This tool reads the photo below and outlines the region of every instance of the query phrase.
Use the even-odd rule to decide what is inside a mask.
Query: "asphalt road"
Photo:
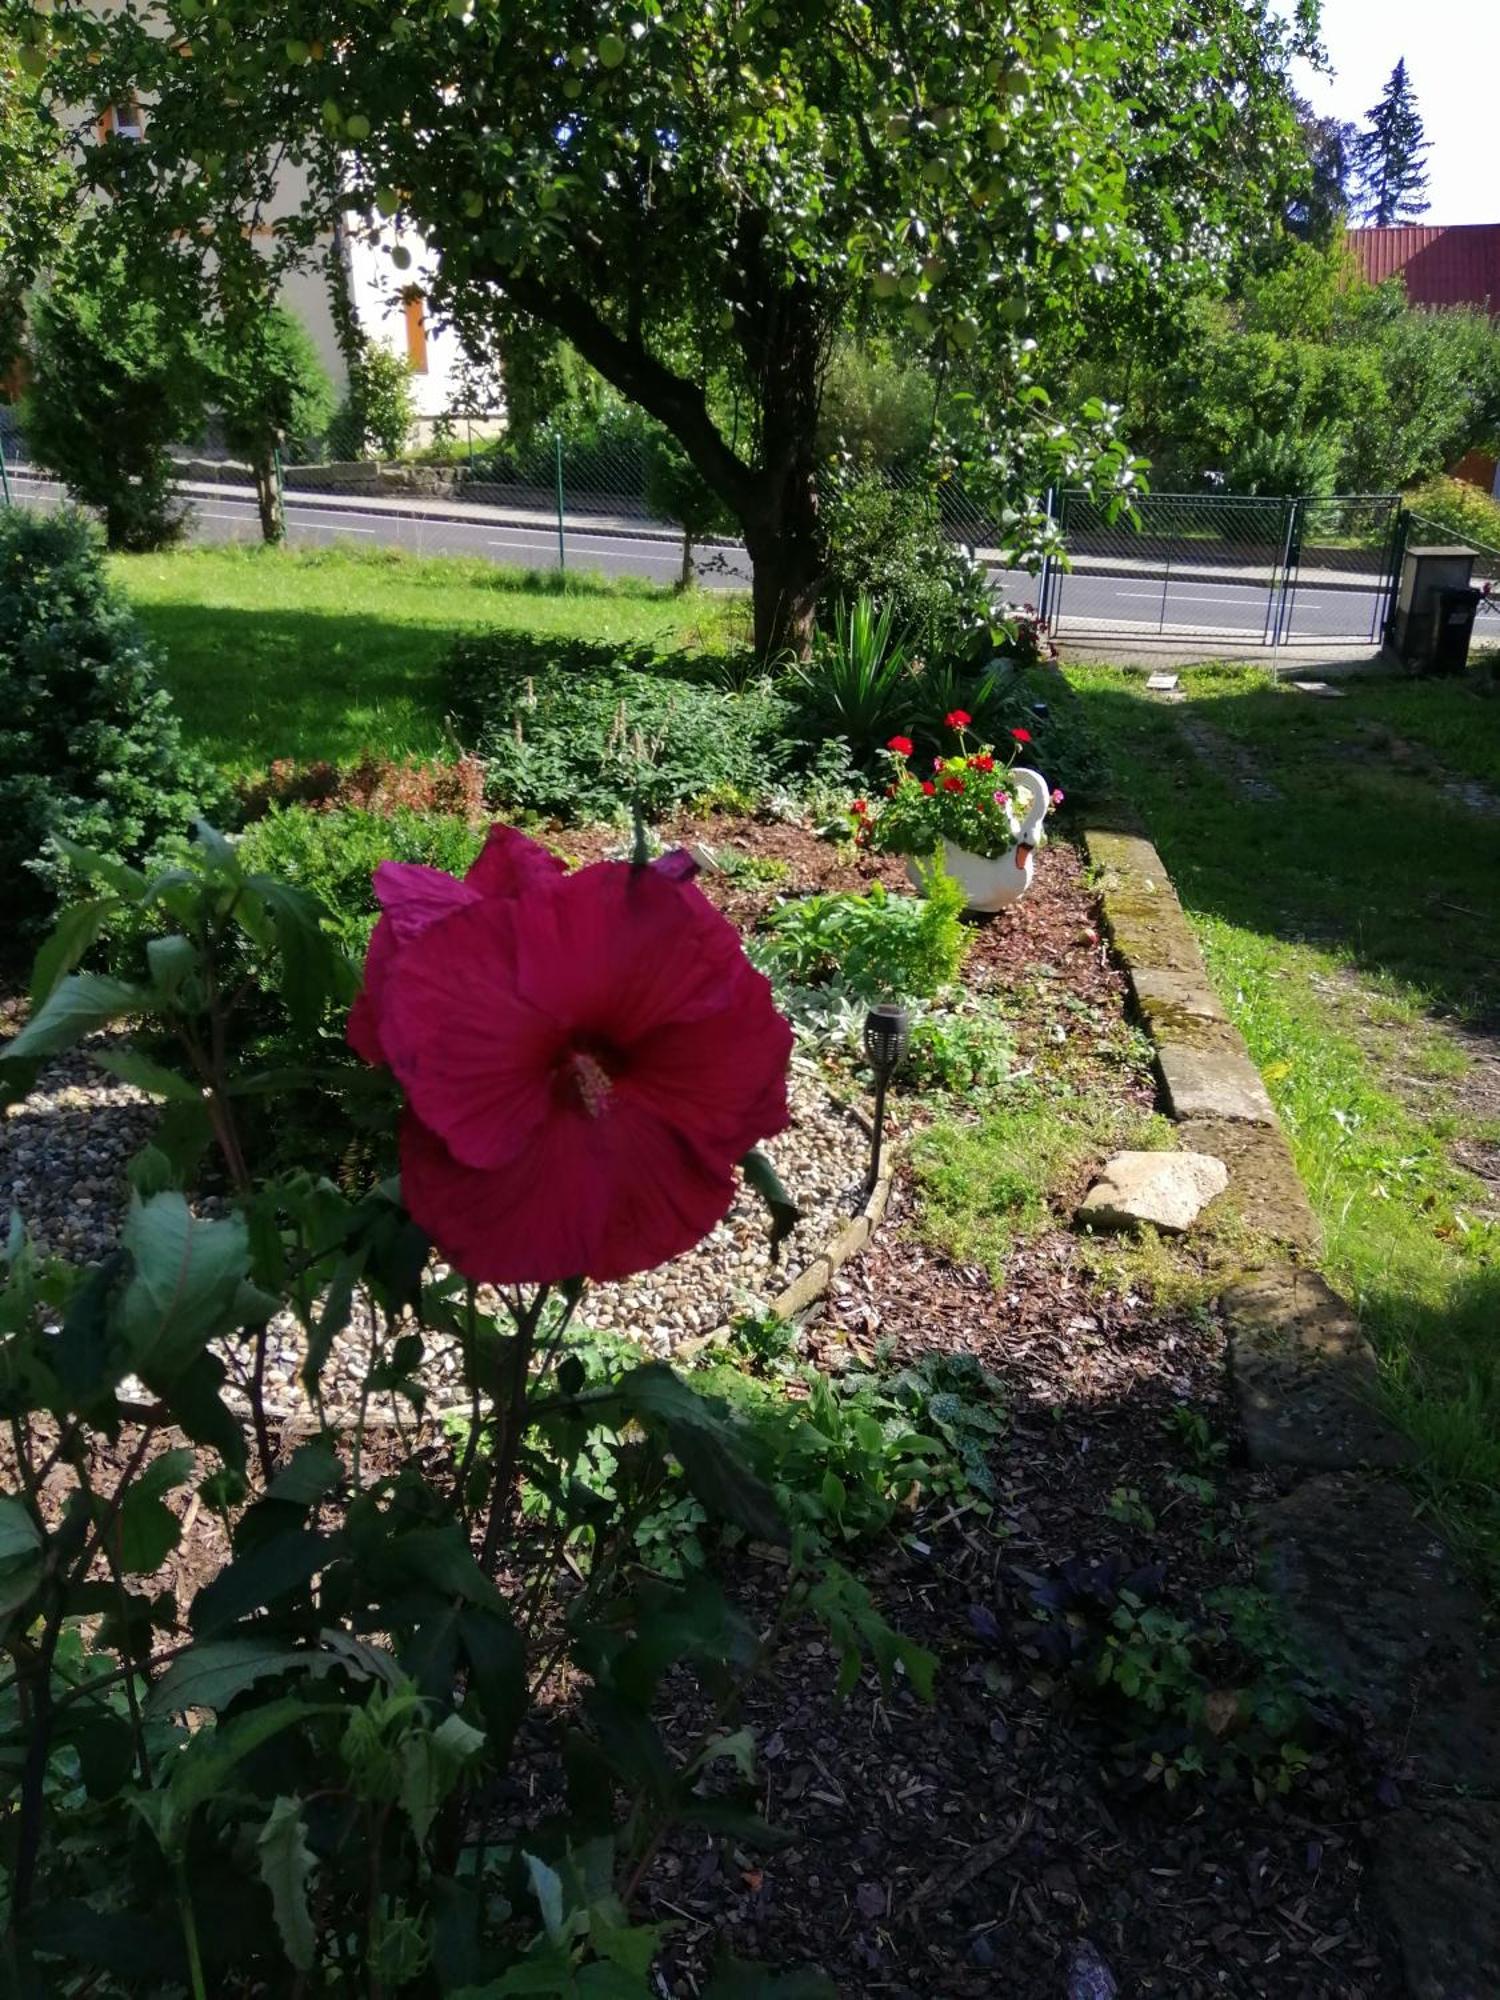
[[[1110,625],[1139,638],[1165,629],[1262,637],[1273,612],[1266,583],[1155,573],[1144,563],[1139,575],[1078,571],[1063,578],[1058,629],[1065,634]],[[329,545],[342,540],[406,548],[415,553],[476,555],[506,565],[554,569],[560,560],[556,522],[531,525],[309,503],[292,493],[286,502],[288,539],[298,545]],[[660,536],[568,527],[563,548],[567,565],[611,575],[636,575],[670,583],[681,573],[681,545]],[[1377,625],[1381,594],[1375,589],[1336,587],[1308,582],[1296,588],[1281,640],[1368,639]],[[193,495],[193,538],[201,542],[254,541],[260,534],[254,501],[225,489]],[[738,544],[702,546],[697,553],[697,579],[706,587],[746,588],[750,580],[748,557]],[[1038,580],[1027,573],[996,571],[993,578],[1012,603],[1035,601]],[[10,469],[16,497],[50,502],[63,497],[58,485]]]

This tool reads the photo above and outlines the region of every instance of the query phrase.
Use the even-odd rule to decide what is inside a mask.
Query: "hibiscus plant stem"
[[[492,1575],[502,1530],[508,1517],[521,1440],[526,1426],[526,1394],[536,1335],[551,1288],[543,1284],[529,1302],[519,1290],[510,1307],[515,1328],[505,1406],[500,1416],[494,1475],[480,1561],[486,1575]]]

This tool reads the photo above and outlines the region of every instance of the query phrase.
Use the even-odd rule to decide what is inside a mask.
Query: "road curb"
[[[1177,1120],[1184,1145],[1225,1158],[1232,1178],[1222,1201],[1281,1246],[1281,1254],[1221,1296],[1232,1385],[1252,1466],[1274,1477],[1280,1491],[1254,1509],[1266,1577],[1297,1643],[1328,1684],[1363,1709],[1401,1767],[1391,1809],[1371,1834],[1374,1891],[1393,1938],[1410,2000],[1484,2000],[1500,1991],[1500,1688],[1487,1679],[1484,1610],[1446,1545],[1393,1473],[1410,1457],[1408,1443],[1377,1408],[1377,1365],[1351,1308],[1306,1261],[1319,1247],[1319,1227],[1249,1053],[1216,997],[1191,928],[1163,864],[1133,814],[1119,808],[1083,837],[1099,878],[1103,922],[1129,976],[1136,1007],[1153,1045],[1170,1112],[1173,1075],[1201,1087],[1194,1117]]]

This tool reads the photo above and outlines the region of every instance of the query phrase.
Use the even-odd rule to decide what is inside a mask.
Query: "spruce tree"
[[[1367,123],[1354,140],[1355,212],[1364,222],[1385,226],[1414,220],[1428,210],[1426,157],[1429,147],[1403,57],[1395,66],[1378,103],[1367,114]]]

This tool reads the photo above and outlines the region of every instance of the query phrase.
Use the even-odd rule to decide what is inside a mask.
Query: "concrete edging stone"
[[[1267,1577],[1296,1639],[1333,1685],[1366,1709],[1380,1735],[1404,1754],[1398,1805],[1380,1822],[1374,1838],[1372,1885],[1393,1937],[1411,2000],[1492,2000],[1500,1991],[1500,1688],[1484,1655],[1485,1612],[1445,1544],[1394,1473],[1409,1458],[1407,1442],[1377,1409],[1377,1363],[1351,1309],[1311,1266],[1322,1236],[1263,1082],[1214,992],[1191,928],[1159,855],[1128,811],[1118,807],[1083,839],[1098,876],[1103,923],[1128,973],[1137,1010],[1154,1046],[1164,1100],[1188,1149],[1218,1155],[1230,1169],[1230,1188],[1218,1200],[1279,1246],[1278,1257],[1221,1296],[1233,1387],[1252,1465],[1276,1476],[1281,1492],[1256,1508]]]

